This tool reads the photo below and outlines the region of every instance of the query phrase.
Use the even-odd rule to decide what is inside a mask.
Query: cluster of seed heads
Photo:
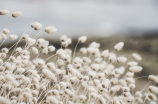
[[[135,74],[140,72],[143,68],[138,65],[138,61],[142,60],[141,56],[136,53],[132,53],[132,60],[127,60],[127,58],[123,56],[117,56],[117,52],[122,50],[124,43],[122,42],[117,43],[114,47],[114,52],[110,52],[109,50],[99,50],[100,44],[96,42],[92,42],[88,47],[83,47],[78,50],[77,45],[86,42],[87,38],[86,36],[79,37],[76,47],[72,50],[67,47],[72,43],[71,37],[70,39],[65,35],[60,36],[61,45],[61,49],[56,49],[53,45],[49,45],[49,41],[42,38],[38,38],[41,32],[34,37],[31,37],[27,34],[24,33],[16,43],[9,48],[1,48],[0,57],[0,104],[157,104],[158,87],[154,85],[158,82],[158,76],[152,75],[147,76],[149,81],[149,83],[140,91],[136,91],[136,80],[142,77],[135,78]],[[41,23],[35,22],[30,25],[35,31],[40,30],[49,34],[55,33],[58,30],[53,26],[49,26],[42,30],[43,27]],[[7,34],[11,34],[10,33],[9,29],[5,28],[0,35],[0,39],[3,40],[2,45],[7,38]],[[17,18],[23,13],[19,11],[12,12],[12,17]],[[17,40],[18,36],[12,34],[8,36],[10,40]],[[0,15],[6,15],[10,12],[4,9],[0,11]],[[27,43],[22,47],[17,46],[21,40]],[[41,54],[45,54],[45,58],[41,58]],[[148,88],[148,93],[143,91]],[[34,58],[30,57],[32,56],[37,56]]]

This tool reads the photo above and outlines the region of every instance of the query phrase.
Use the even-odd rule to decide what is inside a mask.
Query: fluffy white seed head
[[[155,101],[157,101],[157,97],[153,94],[152,93],[148,93],[146,96],[146,99],[150,101],[150,100]]]
[[[48,69],[53,70],[56,68],[54,62],[50,62],[46,64]]]
[[[95,79],[96,73],[95,71],[94,71],[90,71],[88,74],[89,78],[93,79],[94,77]]]
[[[42,53],[45,55],[49,54],[48,53],[48,48],[46,46],[43,50],[42,48]]]
[[[52,52],[55,51],[55,47],[53,46],[48,46],[48,52]]]
[[[119,63],[125,63],[127,60],[127,58],[123,57],[118,57],[117,60]]]
[[[37,97],[39,93],[39,91],[35,90],[33,90],[32,93],[33,97]]]
[[[103,59],[99,57],[100,58],[96,58],[95,61],[94,59],[95,63],[101,63]]]
[[[16,58],[14,56],[10,56],[9,61],[12,63],[16,63]]]
[[[101,54],[101,56],[105,58],[108,57],[109,51],[110,50],[104,50]]]
[[[123,92],[129,92],[130,90],[130,88],[128,87],[123,87]]]
[[[154,86],[149,86],[149,88],[148,88],[150,92],[154,94],[158,94],[158,87]]]
[[[7,38],[7,36],[6,35],[2,33],[3,34],[0,34],[2,40],[6,40]]]
[[[39,46],[43,49],[45,48],[48,47],[49,43],[49,42],[50,41],[46,41],[42,42],[43,43]]]
[[[32,94],[28,92],[24,92],[23,94],[24,98],[29,99],[33,98],[32,97]]]
[[[92,42],[89,47],[98,48],[100,47],[100,43],[94,42]]]
[[[88,47],[90,48],[87,48],[87,52],[90,54],[92,54],[95,50],[96,49],[92,47]]]
[[[33,22],[32,24],[31,22],[31,27],[34,28],[35,28],[41,23],[37,22]]]
[[[132,96],[131,95],[131,93],[127,91],[128,92],[123,92],[123,96],[126,97]]]
[[[132,56],[135,60],[140,61],[142,60],[142,57],[136,53],[133,53]]]
[[[101,65],[93,63],[91,66],[92,70],[97,71],[99,70],[100,66]]]
[[[68,73],[73,74],[71,75],[76,75],[76,70],[72,67],[68,67]]]
[[[85,101],[86,100],[86,96],[84,95],[80,95],[79,98],[80,101]]]
[[[80,52],[83,54],[87,54],[87,49],[83,47],[84,48],[80,48]]]
[[[135,97],[135,103],[142,104],[143,103],[143,99],[140,97]]]
[[[7,48],[2,48],[2,52],[4,53],[8,53],[9,51],[9,49]]]
[[[9,10],[5,9],[1,9],[0,11],[0,15],[7,15],[9,12]]]
[[[9,29],[5,28],[3,29],[3,33],[7,35],[8,34],[10,33]]]
[[[110,93],[113,94],[120,90],[120,86],[118,85],[116,85],[110,88]]]
[[[88,57],[83,57],[82,59],[84,64],[88,64],[92,62],[91,61]]]
[[[119,82],[120,85],[124,87],[128,86],[127,85],[127,83],[124,79],[120,79]]]
[[[69,45],[72,43],[72,39],[71,38],[67,38],[67,41]]]
[[[108,56],[109,58],[108,57],[109,62],[113,62],[112,63],[116,61],[116,54],[112,53],[111,52]]]
[[[14,11],[16,12],[12,12],[12,17],[14,17],[14,18],[18,17],[23,13],[20,11]]]
[[[61,43],[62,42],[66,42],[67,38],[67,36],[66,35],[62,35],[60,38]]]
[[[153,75],[149,75],[148,79],[154,82],[154,83],[158,83],[158,77],[157,77]]]
[[[35,27],[34,26],[34,30],[39,30],[43,28],[43,25],[41,23],[37,23]]]
[[[31,49],[30,49],[33,54],[38,54],[39,53],[37,48],[35,47],[31,47]]]
[[[131,61],[126,64],[130,67],[139,65],[138,64],[138,62],[132,61]]]
[[[21,74],[26,71],[25,70],[24,68],[17,68],[17,70],[16,71]]]
[[[87,39],[87,37],[85,36],[81,36],[78,40],[80,43],[84,43]]]
[[[133,66],[129,68],[130,71],[136,73],[140,72],[140,70],[141,72],[143,68],[140,66]]]
[[[118,82],[118,78],[112,78],[110,81],[111,85],[116,85]]]
[[[36,59],[35,60],[34,58],[33,63],[38,66],[42,66],[45,65],[45,60],[38,58]]]
[[[48,78],[52,78],[54,75],[51,71],[47,69],[43,69],[42,72],[44,76]]]
[[[66,42],[62,42],[61,45],[64,47],[68,47],[69,43],[68,45],[68,41],[64,41]]]
[[[136,85],[135,87],[135,84],[131,83],[130,85],[129,83],[129,87],[131,90],[135,89]]]
[[[50,26],[45,28],[45,32],[49,34],[55,33],[57,30],[54,26]]]
[[[129,77],[128,79],[128,76],[125,80],[128,84],[135,83],[135,80],[134,79]]]
[[[54,96],[48,96],[46,99],[46,103],[51,104],[59,104],[58,98],[57,100]]]
[[[0,53],[0,58],[2,58],[2,59],[6,57],[7,56],[6,53]]]
[[[14,77],[12,75],[8,74],[4,76],[6,81],[13,82],[14,81]]]
[[[22,52],[21,52],[23,56],[27,56],[31,54],[30,53],[28,50],[22,50]]]
[[[30,36],[27,34],[23,34],[21,38],[25,40],[26,39]]]
[[[115,50],[119,51],[123,48],[124,44],[123,42],[118,42],[120,43],[117,43],[114,47]]]
[[[118,68],[116,68],[116,70],[115,68],[113,72],[118,75],[124,74],[123,73],[123,71]]]
[[[126,75],[126,77],[133,77],[134,76],[134,72],[127,72]]]
[[[18,37],[19,36],[13,34],[9,36],[9,39],[12,40],[16,40]]]
[[[56,64],[59,68],[60,67],[64,66],[65,62],[61,59],[60,59],[58,60],[57,60]]]
[[[15,52],[19,53],[22,52],[22,48],[21,47],[17,47],[15,50]]]

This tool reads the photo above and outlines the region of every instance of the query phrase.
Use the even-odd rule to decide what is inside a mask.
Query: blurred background
[[[1,29],[5,28],[9,28],[12,34],[18,34],[19,36],[29,27],[32,22],[38,21],[43,24],[43,27],[46,27],[50,25],[54,25],[58,30],[55,34],[48,35],[44,33],[42,37],[49,39],[53,44],[59,47],[59,37],[64,34],[65,34],[69,37],[73,38],[73,41],[75,44],[78,37],[84,35],[88,36],[88,41],[86,44],[82,44],[79,46],[87,46],[90,42],[95,41],[101,43],[101,49],[109,49],[113,52],[113,46],[118,42],[122,41],[126,44],[123,50],[119,55],[130,57],[131,53],[135,52],[139,54],[143,57],[143,61],[140,62],[144,69],[141,74],[145,76],[151,74],[158,74],[158,0],[0,0],[0,9],[7,9],[11,12],[19,10],[23,12],[22,16],[18,18],[14,19],[9,15],[0,17],[0,23],[7,18],[7,20],[2,24],[0,26]],[[32,29],[30,27],[26,33],[33,35],[37,34],[40,31],[35,31],[31,33]],[[13,44],[8,41],[4,46],[7,44]],[[71,48],[75,47],[72,44]]]

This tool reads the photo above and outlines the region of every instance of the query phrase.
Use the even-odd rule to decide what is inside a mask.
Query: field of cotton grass
[[[1,30],[0,39],[1,39],[0,66],[0,104],[157,104],[158,87],[156,86],[158,82],[158,75],[153,74],[148,76],[139,76],[143,68],[139,63],[143,59],[140,54],[133,52],[130,57],[126,57],[126,53],[122,54],[118,52],[123,51],[123,47],[127,44],[121,41],[116,44],[112,47],[112,51],[108,49],[100,49],[101,44],[92,40],[95,42],[88,43],[87,47],[82,47],[78,48],[78,45],[83,44],[87,41],[87,36],[82,36],[78,38],[77,43],[74,48],[69,48],[70,45],[73,44],[73,40],[65,35],[60,36],[60,48],[56,48],[55,46],[51,45],[49,41],[43,38],[39,38],[42,32],[53,35],[57,30],[54,26],[43,27],[42,23],[36,22],[31,23],[30,28],[34,28],[34,31],[39,31],[39,33],[32,37],[27,33],[27,29],[20,38],[18,35],[12,34],[7,27]],[[137,90],[136,81],[142,78],[146,78],[148,82],[145,86],[141,86],[141,90]],[[7,47],[2,47],[6,40],[15,41],[17,42],[6,48]],[[9,11],[5,9],[0,9],[0,16],[10,15]],[[20,11],[16,11],[11,13],[13,18],[17,18],[23,13]],[[19,42],[23,42],[26,44],[21,46]]]

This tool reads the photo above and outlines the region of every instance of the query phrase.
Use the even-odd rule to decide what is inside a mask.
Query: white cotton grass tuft
[[[7,35],[8,34],[10,33],[9,29],[5,28],[3,29],[3,33]]]
[[[149,75],[148,79],[154,82],[154,83],[158,83],[158,77],[157,77],[154,75]]]
[[[61,43],[62,42],[66,42],[67,38],[67,36],[66,35],[62,35],[60,38]]]
[[[10,36],[9,34],[9,39],[11,40],[15,40],[19,37],[17,35],[11,34]]]
[[[35,47],[31,47],[31,49],[30,49],[33,54],[38,54],[39,53],[37,48]]]
[[[6,40],[7,38],[7,36],[6,35],[2,33],[1,35],[0,33],[0,37],[2,40]]]
[[[16,18],[20,16],[22,13],[21,11],[14,11],[16,12],[12,12],[12,17]]]
[[[9,10],[5,9],[1,9],[0,11],[0,15],[7,15],[9,12]]]
[[[110,50],[104,50],[101,55],[101,56],[105,58],[108,57],[109,51]]]
[[[125,63],[127,60],[127,58],[123,57],[118,57],[117,60],[119,63]]]
[[[115,50],[119,51],[123,48],[124,44],[123,42],[118,42],[120,43],[117,43],[114,47]]]
[[[140,70],[141,72],[143,68],[140,66],[133,66],[129,68],[130,71],[136,73],[140,72]]]
[[[39,30],[43,28],[43,25],[41,23],[37,22],[33,22],[32,24],[31,22],[31,27],[35,29],[33,30]]]
[[[44,31],[49,34],[55,33],[57,30],[54,26],[49,26],[47,27],[46,27]]]
[[[34,28],[35,28],[41,23],[37,22],[33,22],[32,24],[31,22],[31,27]]]
[[[88,45],[84,45],[88,47],[77,48],[79,43],[85,43],[87,40],[87,36],[82,36],[78,38],[78,41],[74,49],[68,47],[73,44],[71,38],[67,37],[67,35],[62,35],[60,38],[61,48],[59,49],[54,46],[47,40],[41,37],[43,31],[49,34],[55,33],[58,30],[53,26],[49,26],[42,30],[43,26],[40,22],[31,22],[32,31],[41,30],[33,38],[31,35],[27,34],[27,30],[23,33],[19,40],[17,35],[10,33],[9,29],[5,28],[1,31],[0,38],[2,41],[1,45],[0,60],[0,100],[0,104],[145,104],[147,103],[152,104],[156,104],[158,91],[157,82],[158,84],[158,75],[148,75],[149,83],[142,88],[141,91],[137,91],[137,80],[141,78],[148,77],[146,76],[138,76],[137,73],[140,73],[143,69],[143,67],[139,65],[138,61],[142,60],[141,56],[135,53],[132,54],[134,61],[128,58],[127,54],[120,55],[122,54],[117,52],[122,50],[125,44],[122,42],[117,43],[114,47],[114,52],[107,49],[100,49],[101,44],[97,42],[93,42]],[[17,41],[10,48],[6,47],[3,47],[3,44],[7,39]],[[16,11],[11,14],[15,18],[20,16],[21,12]],[[6,10],[0,10],[0,15],[5,15],[10,12]],[[144,89],[148,89],[148,93],[145,93]],[[23,41],[24,45],[20,43]]]
[[[51,71],[47,69],[43,69],[42,72],[45,77],[50,78],[54,76],[54,75]]]
[[[52,52],[55,51],[55,47],[53,46],[48,46],[48,52]]]
[[[8,48],[2,48],[2,52],[4,53],[8,53],[9,52]]]
[[[149,91],[154,94],[158,94],[158,87],[154,86],[149,86]]]
[[[136,53],[133,53],[132,56],[135,60],[140,61],[142,60],[141,56]]]
[[[77,40],[81,43],[83,43],[87,40],[87,36],[82,36]]]

